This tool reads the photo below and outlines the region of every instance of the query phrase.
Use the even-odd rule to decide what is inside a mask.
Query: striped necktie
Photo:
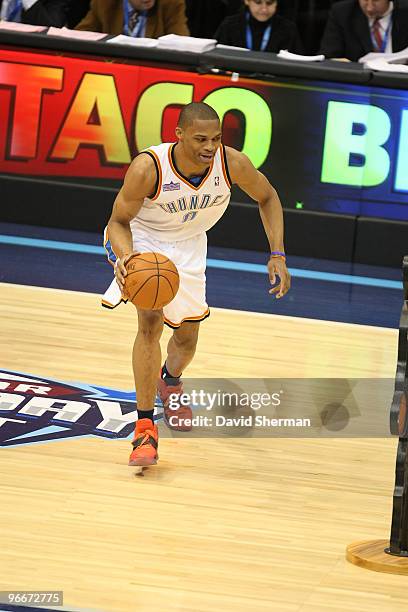
[[[373,42],[374,40],[375,46],[375,50],[378,52],[382,52],[383,42],[382,29],[379,20],[379,18],[376,18],[372,26]]]
[[[134,9],[129,18],[129,35],[132,35],[135,28],[138,22],[139,18],[139,12],[135,10]]]

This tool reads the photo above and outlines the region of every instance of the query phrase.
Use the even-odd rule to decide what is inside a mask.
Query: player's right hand
[[[133,255],[137,255],[139,252],[131,252],[117,259],[115,263],[114,270],[116,281],[121,291],[123,298],[127,299],[125,287],[125,278],[127,275],[126,264]]]

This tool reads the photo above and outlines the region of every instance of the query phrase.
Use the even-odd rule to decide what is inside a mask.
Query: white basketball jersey
[[[158,239],[167,242],[186,240],[194,236],[207,231],[219,220],[225,211],[230,200],[231,183],[228,172],[224,147],[220,146],[217,151],[210,167],[196,187],[189,179],[180,174],[175,165],[173,149],[176,143],[164,143],[160,145],[151,147],[144,152],[150,154],[155,161],[158,173],[158,180],[156,192],[149,198],[145,198],[141,209],[136,217],[130,223],[132,232],[137,231],[137,227],[141,226]]]

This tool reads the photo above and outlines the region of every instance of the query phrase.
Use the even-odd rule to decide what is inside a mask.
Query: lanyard
[[[253,37],[251,28],[249,23],[250,17],[249,11],[246,15],[247,24],[246,25],[246,45],[248,49],[253,50]],[[268,25],[265,30],[261,42],[260,51],[265,51],[269,41],[271,33],[272,27],[271,25]]]
[[[377,44],[373,35],[373,31],[371,26],[370,30],[370,33],[373,46],[376,52],[384,53],[387,45],[390,30],[392,21],[392,17],[389,22],[388,26],[384,33],[384,35],[380,49],[378,49]]]
[[[124,26],[123,32],[129,36],[136,37],[141,37],[144,35],[146,26],[147,18],[147,11],[143,11],[139,14],[137,22],[132,32],[129,31],[129,22],[130,16],[133,12],[134,9],[130,6],[128,0],[123,0]]]

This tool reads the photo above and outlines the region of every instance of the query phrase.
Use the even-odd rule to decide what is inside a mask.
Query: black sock
[[[153,418],[154,412],[154,408],[151,410],[141,410],[137,409],[138,419],[138,420],[146,418],[149,419],[154,422],[154,416]]]
[[[163,366],[161,376],[167,385],[172,386],[177,386],[180,382],[180,377],[181,375],[177,377],[173,376],[168,370],[165,362]]]

